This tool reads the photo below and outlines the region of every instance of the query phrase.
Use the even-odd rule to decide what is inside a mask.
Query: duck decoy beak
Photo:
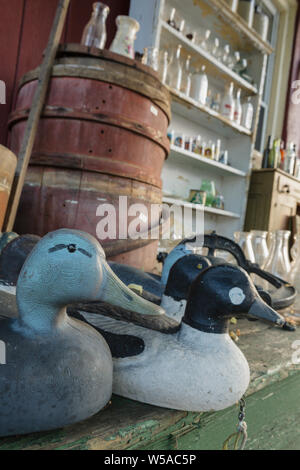
[[[130,311],[145,315],[160,315],[165,314],[165,310],[159,306],[148,301],[137,295],[124,284],[114,273],[105,261],[102,265],[103,269],[103,282],[101,288],[99,300],[103,301]]]
[[[285,323],[285,319],[272,308],[265,303],[261,298],[257,298],[252,304],[248,312],[248,314],[258,319],[260,319],[267,322],[276,324],[282,327]]]

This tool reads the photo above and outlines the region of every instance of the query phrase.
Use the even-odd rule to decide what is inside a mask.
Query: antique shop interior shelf
[[[170,54],[181,44],[181,60],[184,65],[186,57],[190,54],[192,70],[196,70],[205,64],[209,87],[223,96],[225,88],[230,82],[234,82],[234,94],[240,88],[243,103],[250,95],[254,110],[253,124],[250,130],[231,121],[206,105],[203,105],[179,91],[171,89],[172,107],[172,120],[169,128],[174,134],[187,137],[200,135],[204,142],[221,140],[221,148],[228,151],[228,165],[216,162],[179,147],[171,145],[171,153],[164,165],[162,174],[164,201],[170,203],[175,200],[183,207],[187,207],[190,190],[200,189],[203,180],[213,181],[217,192],[224,196],[224,211],[212,208],[205,208],[205,230],[215,230],[225,236],[232,237],[234,232],[243,229],[246,209],[251,167],[251,158],[253,154],[268,58],[273,51],[268,41],[264,41],[254,29],[250,28],[238,14],[233,12],[224,0],[152,0],[131,0],[130,15],[137,19],[141,26],[135,45],[138,52],[142,53],[144,48],[152,46],[166,51]],[[218,37],[222,47],[227,43],[233,51],[238,51],[243,59],[247,60],[247,74],[253,78],[251,82],[230,69],[201,46],[187,38],[187,34],[197,32],[200,28],[209,29],[213,38]],[[177,15],[185,21],[185,28],[182,33],[167,23],[171,8],[176,8]],[[192,212],[194,217],[196,213],[196,207]]]
[[[231,174],[242,177],[246,177],[246,172],[242,171],[230,166],[202,156],[195,153],[176,146],[171,144],[169,159],[176,160],[181,163],[186,164],[189,158],[193,159],[193,161],[198,163],[199,168],[202,166],[206,167],[207,165],[213,167],[215,172],[219,174],[224,176],[224,172],[228,172]]]
[[[165,41],[168,46],[173,43],[174,45],[182,44],[187,55],[188,54],[192,54],[195,61],[197,61],[206,66],[206,70],[209,76],[214,74],[224,79],[231,80],[238,86],[252,94],[257,94],[258,92],[257,88],[244,79],[227,67],[208,52],[195,45],[181,33],[171,27],[164,21],[162,21],[162,33],[161,42],[163,47]]]

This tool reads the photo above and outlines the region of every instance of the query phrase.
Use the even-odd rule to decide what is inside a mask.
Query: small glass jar
[[[116,19],[116,23],[118,28],[116,35],[110,47],[110,51],[127,57],[133,59],[135,58],[134,43],[137,33],[140,29],[140,25],[135,19],[128,16],[123,15],[119,15]]]

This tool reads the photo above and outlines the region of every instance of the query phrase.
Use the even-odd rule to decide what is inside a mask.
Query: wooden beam
[[[59,0],[57,10],[42,64],[40,70],[38,85],[34,96],[30,112],[27,122],[22,144],[20,152],[18,156],[18,162],[7,210],[3,231],[12,231],[14,224],[19,203],[26,175],[29,162],[31,156],[41,114],[45,100],[52,69],[64,26],[70,0]]]

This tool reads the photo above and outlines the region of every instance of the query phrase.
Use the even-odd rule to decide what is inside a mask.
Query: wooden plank
[[[4,226],[6,231],[12,231],[26,175],[27,169],[32,151],[37,130],[40,116],[44,103],[52,68],[60,41],[70,0],[59,0],[59,2],[44,59],[40,72],[39,83],[37,87],[28,119],[20,153],[18,157],[18,164],[9,202]]]

